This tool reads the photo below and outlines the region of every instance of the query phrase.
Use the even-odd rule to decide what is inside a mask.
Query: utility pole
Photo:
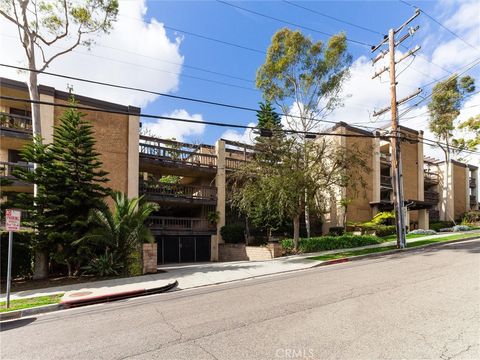
[[[372,47],[372,53],[388,42],[388,51],[382,50],[378,56],[373,61],[373,65],[388,54],[389,56],[389,67],[385,66],[373,75],[372,80],[388,70],[390,75],[390,92],[391,102],[390,106],[379,111],[374,112],[373,116],[378,116],[390,110],[391,114],[391,125],[393,137],[391,139],[391,161],[393,180],[394,207],[396,223],[397,243],[397,247],[402,249],[406,247],[406,229],[404,209],[403,182],[401,152],[401,145],[402,137],[398,122],[398,113],[397,106],[411,99],[420,93],[421,89],[401,100],[397,101],[396,85],[397,87],[395,68],[398,63],[412,55],[420,49],[419,45],[409,51],[398,60],[395,59],[395,48],[417,31],[419,27],[409,28],[408,32],[397,41],[394,37],[421,13],[417,8],[414,15],[405,22],[397,29],[390,29],[388,34],[379,45]]]

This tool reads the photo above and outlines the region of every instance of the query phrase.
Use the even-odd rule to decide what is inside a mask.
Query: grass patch
[[[314,257],[310,257],[307,259],[315,260],[324,261],[350,257],[383,252],[396,249],[396,245],[386,246],[377,248],[365,249],[343,252],[332,254],[322,255]],[[411,248],[429,244],[438,243],[455,240],[468,239],[478,237],[478,234],[458,234],[434,239],[422,240],[410,243],[407,243],[407,248]]]
[[[381,237],[382,241],[384,241],[384,242],[396,240],[396,234],[392,234],[387,236]],[[436,236],[434,235],[413,234],[407,234],[406,237],[407,239],[411,239],[420,237],[431,236]]]
[[[25,309],[39,306],[59,303],[63,295],[63,293],[59,294],[37,297],[22,299],[15,299],[10,301],[10,308],[6,309],[6,301],[0,302],[0,312],[4,312]]]

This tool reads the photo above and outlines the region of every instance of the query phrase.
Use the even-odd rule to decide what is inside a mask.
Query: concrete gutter
[[[178,286],[178,282],[176,281],[163,286],[155,288],[131,290],[131,291],[116,292],[93,296],[87,296],[74,299],[69,298],[65,300],[61,300],[59,304],[53,304],[18,310],[0,313],[0,321],[11,320],[34,315],[61,310],[71,308],[89,305],[109,302],[147,295],[159,294],[173,289]]]
[[[480,236],[470,238],[453,240],[428,244],[423,245],[410,248],[388,250],[380,252],[349,257],[343,258],[335,259],[324,261],[314,266],[317,267],[337,264],[340,263],[356,261],[365,259],[378,257],[395,254],[399,253],[412,252],[420,250],[431,247],[439,247],[443,245],[480,239]]]

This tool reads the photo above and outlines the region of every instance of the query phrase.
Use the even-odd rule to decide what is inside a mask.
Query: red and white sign
[[[6,231],[19,231],[20,229],[21,210],[11,209],[6,209]]]

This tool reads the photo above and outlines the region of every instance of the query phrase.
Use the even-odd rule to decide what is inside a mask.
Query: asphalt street
[[[63,311],[2,323],[0,337],[1,359],[288,359],[480,359],[480,241],[476,240],[396,255],[335,265],[222,285],[187,290]]]

